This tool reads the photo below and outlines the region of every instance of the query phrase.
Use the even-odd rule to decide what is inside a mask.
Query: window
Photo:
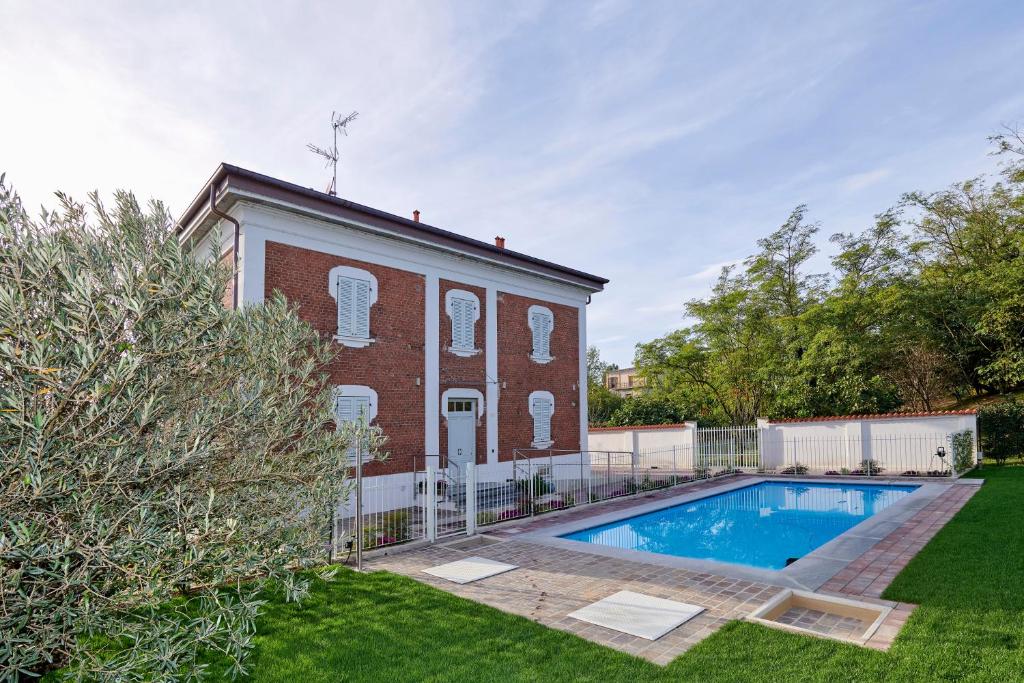
[[[370,337],[370,308],[376,303],[378,290],[376,278],[367,271],[345,266],[339,266],[331,269],[329,276],[330,294],[337,302],[337,333],[334,339],[344,345],[357,348],[367,346],[375,340]]]
[[[378,398],[376,392],[369,387],[357,385],[342,385],[334,388],[334,407],[336,424],[338,429],[342,429],[346,424],[353,424],[363,419],[368,425],[376,418]],[[355,460],[358,445],[352,444],[349,450],[349,459]],[[364,454],[364,462],[369,460],[369,456]]]
[[[529,326],[532,331],[532,346],[531,359],[539,363],[546,363],[552,360],[550,349],[550,340],[553,327],[553,313],[546,307],[534,305],[528,308],[528,318]]]
[[[441,413],[446,419],[449,413],[456,413],[476,410],[476,415],[479,420],[485,413],[485,397],[479,390],[466,388],[451,388],[444,391],[441,397]]]
[[[529,396],[529,411],[534,421],[534,438],[531,445],[535,448],[547,448],[553,445],[551,430],[551,421],[554,410],[554,399],[552,393],[545,391],[534,391]]]
[[[473,399],[450,399],[447,403],[447,414],[469,413],[473,413],[475,409]]]
[[[480,316],[480,308],[478,296],[463,290],[449,290],[445,296],[445,309],[451,319],[452,327],[452,342],[449,350],[459,356],[469,356],[479,354],[480,350],[475,347],[475,324]]]

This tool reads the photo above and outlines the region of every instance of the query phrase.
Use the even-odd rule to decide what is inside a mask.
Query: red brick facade
[[[425,338],[426,278],[421,274],[269,241],[265,251],[264,296],[268,298],[279,289],[299,312],[325,339],[332,339],[337,331],[337,304],[329,289],[329,270],[340,265],[366,270],[377,279],[377,299],[370,309],[370,337],[375,340],[366,348],[353,348],[336,344],[336,354],[328,369],[332,384],[366,385],[378,394],[378,411],[375,421],[388,437],[389,460],[367,466],[367,476],[411,471],[415,465],[422,468],[425,451]],[[487,412],[498,409],[498,461],[511,460],[513,448],[529,448],[533,437],[533,421],[528,408],[530,392],[544,390],[555,396],[551,430],[555,449],[580,449],[579,368],[579,309],[498,291],[497,298],[498,406],[486,405]],[[439,358],[438,406],[446,388],[474,389],[487,396],[486,354],[487,295],[484,288],[441,278],[438,291]],[[452,353],[452,323],[445,306],[445,294],[454,288],[471,292],[479,299],[480,315],[474,326],[474,345],[480,352],[464,358]],[[544,365],[531,360],[532,338],[527,309],[534,304],[547,307],[555,314],[550,346],[552,360]],[[477,421],[477,464],[488,462],[486,415]],[[442,413],[438,415],[439,455],[447,455],[447,423]]]
[[[417,455],[422,468],[425,404],[422,384],[424,372],[424,336],[425,283],[422,275],[401,270],[268,241],[265,256],[265,296],[269,298],[274,290],[280,290],[298,310],[300,316],[309,323],[326,339],[333,338],[337,330],[337,303],[330,293],[328,284],[330,268],[341,265],[367,270],[377,278],[378,298],[370,310],[370,336],[376,340],[366,348],[353,348],[337,345],[337,355],[328,369],[332,383],[369,386],[378,394],[378,411],[375,423],[381,425],[388,437],[387,449],[390,455],[386,462],[369,464],[365,472],[368,476],[410,471]]]
[[[533,437],[533,421],[529,411],[529,394],[534,391],[549,391],[554,397],[554,412],[551,425],[552,448],[557,450],[586,448],[580,442],[579,376],[579,324],[577,308],[511,294],[499,292],[497,297],[498,357],[498,374],[506,386],[500,390],[500,416],[498,428],[499,460],[511,460],[514,448],[529,448]],[[531,305],[545,306],[553,312],[554,322],[550,343],[551,362],[543,364],[531,360],[532,334],[528,318],[528,310]]]

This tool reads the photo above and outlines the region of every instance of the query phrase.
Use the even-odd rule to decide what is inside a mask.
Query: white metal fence
[[[951,476],[954,468],[951,434],[933,433],[869,438],[865,439],[851,436],[807,437],[771,440],[764,444],[761,471],[784,474],[812,474],[861,476],[942,477]]]
[[[705,467],[754,468],[760,466],[760,430],[755,426],[744,426],[740,427],[712,428],[698,428],[695,435],[697,451]]]
[[[432,540],[463,533],[474,534],[479,527],[733,473],[866,477],[951,477],[954,473],[953,434],[941,433],[859,439],[851,436],[768,439],[761,442],[754,428],[710,430],[693,444],[638,451],[573,451],[517,449],[507,467],[475,466],[435,468],[363,482],[362,548],[370,549],[418,540]],[[356,546],[356,516],[352,499],[339,511],[334,524],[334,551],[342,557]]]

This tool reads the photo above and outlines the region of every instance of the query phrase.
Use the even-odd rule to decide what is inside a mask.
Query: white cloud
[[[705,281],[717,279],[723,268],[732,267],[736,266],[742,263],[744,259],[734,259],[711,264],[699,271],[686,276],[687,280]]]
[[[841,185],[844,190],[850,192],[855,192],[877,184],[887,178],[891,175],[891,170],[887,168],[880,168],[855,174],[848,176],[841,181]]]

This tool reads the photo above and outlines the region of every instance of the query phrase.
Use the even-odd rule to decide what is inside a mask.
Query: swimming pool
[[[762,482],[753,485],[610,523],[566,534],[562,538],[618,548],[782,570],[790,562],[802,557],[868,518],[911,494],[918,486],[831,483]]]

